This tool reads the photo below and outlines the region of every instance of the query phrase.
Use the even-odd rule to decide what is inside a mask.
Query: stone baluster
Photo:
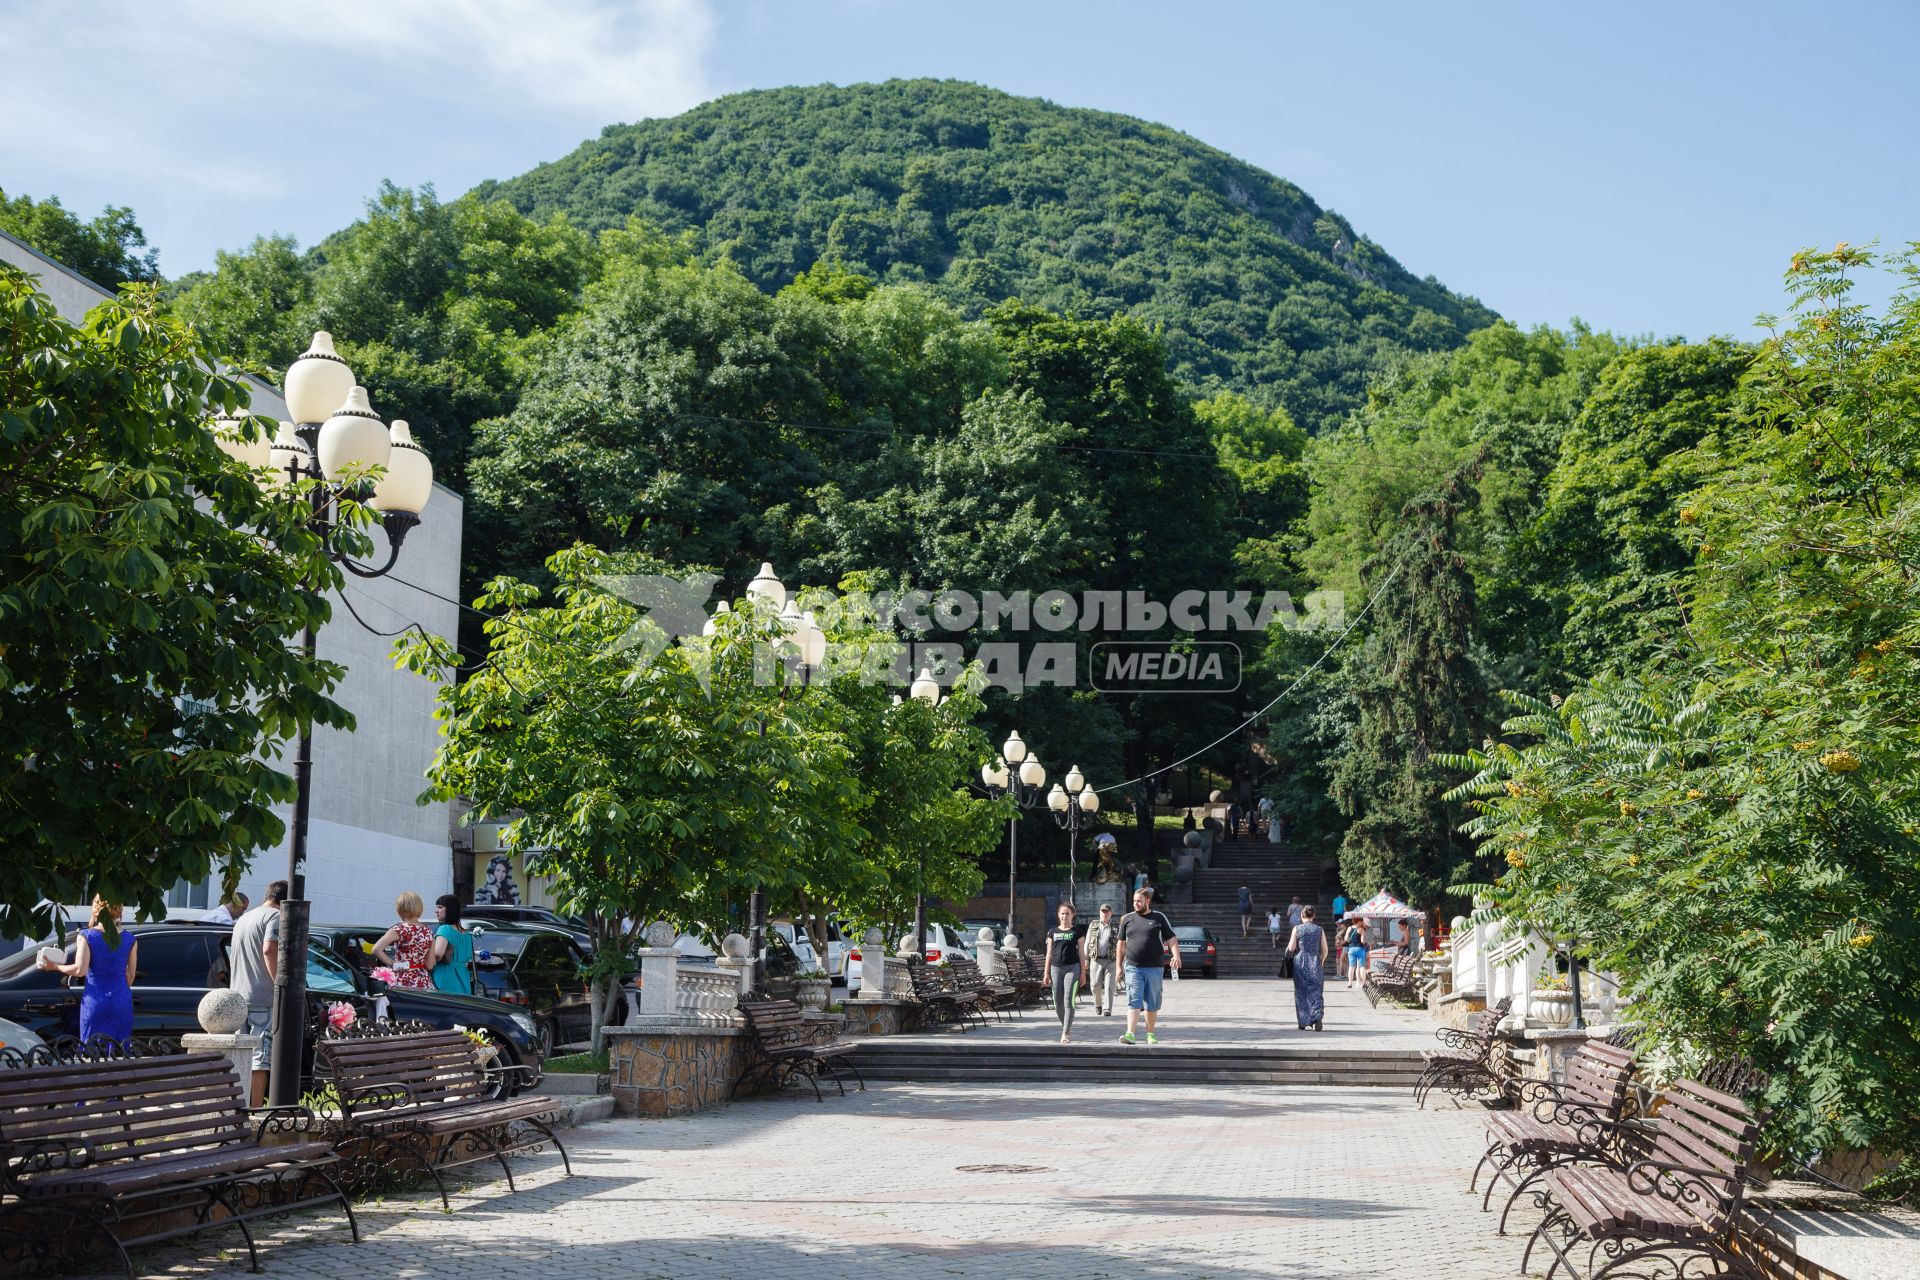
[[[977,964],[984,979],[991,981],[1000,977],[1006,971],[1003,958],[994,945],[992,928],[982,927],[978,933],[978,942],[976,948]]]
[[[861,955],[861,988],[854,998],[872,1001],[887,999],[889,995],[887,980],[887,958],[883,933],[878,927],[868,928],[862,936],[860,949]]]
[[[733,974],[736,981],[734,1001],[725,1007],[732,1008],[739,998],[750,993],[752,980],[751,942],[740,933],[730,933],[722,942],[721,953],[716,958],[716,965],[721,971]]]

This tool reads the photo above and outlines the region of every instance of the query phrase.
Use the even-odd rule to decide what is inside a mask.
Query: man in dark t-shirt
[[[1122,918],[1117,929],[1116,951],[1122,963],[1128,1004],[1128,1028],[1120,1038],[1123,1043],[1134,1044],[1139,1016],[1144,1012],[1148,1045],[1157,1044],[1156,1023],[1162,996],[1163,969],[1170,964],[1176,972],[1181,965],[1178,939],[1166,915],[1152,908],[1152,890],[1144,887],[1135,892],[1132,911]]]

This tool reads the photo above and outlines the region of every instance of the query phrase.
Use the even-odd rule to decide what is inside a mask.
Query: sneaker
[[[1157,1035],[1153,1033],[1148,1033],[1147,1038],[1148,1045],[1157,1045],[1158,1041]]]
[[[1118,1037],[1120,1042],[1131,1045],[1136,1043],[1136,1039],[1133,1033],[1127,1032]]]

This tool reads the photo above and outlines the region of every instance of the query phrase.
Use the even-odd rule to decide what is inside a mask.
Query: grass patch
[[[604,1052],[598,1053],[578,1053],[558,1056],[548,1059],[543,1065],[543,1071],[547,1073],[576,1074],[604,1074],[610,1071],[609,1055]]]

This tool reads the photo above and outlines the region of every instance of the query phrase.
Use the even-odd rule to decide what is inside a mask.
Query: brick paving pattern
[[[1413,1111],[1400,1090],[1050,1085],[1020,1089],[894,1084],[818,1104],[793,1092],[670,1120],[618,1120],[575,1131],[569,1143],[578,1175],[566,1180],[550,1155],[521,1161],[517,1196],[496,1180],[479,1181],[445,1214],[435,1197],[415,1192],[360,1207],[365,1242],[351,1246],[336,1219],[265,1226],[265,1272],[283,1280],[539,1275],[547,1280],[777,1276],[784,1280],[904,1273],[918,1277],[1324,1277],[1437,1274],[1456,1280],[1515,1275],[1520,1241],[1496,1238],[1463,1189],[1480,1125],[1477,1111]],[[195,1248],[147,1252],[149,1275],[240,1275],[245,1253],[216,1258],[214,1235]],[[960,1166],[1010,1166],[1034,1170],[961,1172]]]

